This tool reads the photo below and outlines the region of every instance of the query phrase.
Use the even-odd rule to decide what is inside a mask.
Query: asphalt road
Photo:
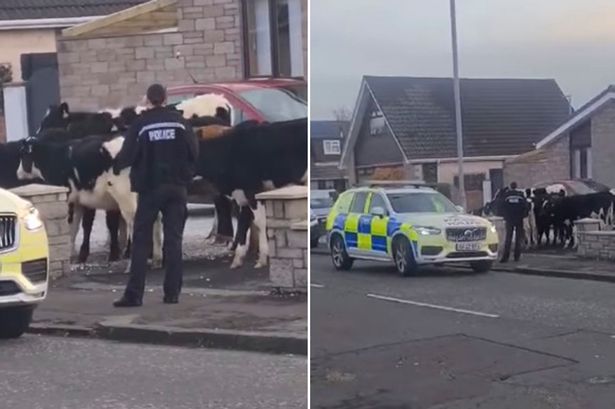
[[[481,275],[442,267],[428,269],[416,277],[404,278],[397,276],[393,268],[381,263],[357,262],[350,272],[335,272],[328,257],[313,254],[311,261],[311,390],[312,408],[331,409],[403,408],[490,409],[586,409],[615,407],[615,285],[596,282],[501,273]]]
[[[117,343],[95,340],[68,339],[27,335],[21,339],[0,343],[0,409],[23,409],[232,409],[307,408],[306,365],[304,357],[291,357],[227,351],[179,348]]]

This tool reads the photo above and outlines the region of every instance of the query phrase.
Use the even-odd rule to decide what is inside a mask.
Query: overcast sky
[[[460,76],[476,78],[555,78],[565,94],[572,95],[573,105],[577,108],[610,84],[615,84],[615,0],[457,0]],[[443,76],[452,76],[452,66],[449,9],[449,0],[310,0],[311,6],[311,111],[313,119],[332,119],[334,110],[340,107],[353,108],[362,75]]]

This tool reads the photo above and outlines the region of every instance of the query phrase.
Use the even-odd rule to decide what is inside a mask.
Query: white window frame
[[[385,121],[384,116],[380,111],[376,110],[370,114],[369,127],[369,131],[371,136],[381,135],[384,133],[386,125]]]
[[[341,145],[339,140],[324,140],[323,143],[323,150],[325,155],[340,155],[341,153]]]

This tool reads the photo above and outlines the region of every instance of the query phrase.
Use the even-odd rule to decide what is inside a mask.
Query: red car
[[[169,87],[167,91],[169,104],[175,104],[198,95],[211,93],[222,94],[232,106],[231,117],[232,126],[247,120],[275,122],[302,118],[307,117],[307,85],[305,81],[299,79],[285,78],[257,78],[234,82],[197,84]],[[211,203],[212,199],[209,195],[211,191],[207,183],[202,181],[193,183],[189,190],[189,203]]]
[[[232,105],[232,125],[248,120],[252,120],[274,122],[290,120],[307,117],[307,85],[305,81],[299,79],[285,78],[257,78],[234,82],[186,85],[170,87],[167,90],[169,104],[174,104],[198,95],[211,93],[222,94]]]

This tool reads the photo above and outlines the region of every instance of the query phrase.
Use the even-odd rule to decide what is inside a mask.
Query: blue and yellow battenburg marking
[[[410,240],[416,257],[416,250],[418,243],[418,233],[408,224],[401,223],[394,218],[382,218],[369,215],[347,214],[339,214],[330,219],[330,225],[326,227],[329,231],[334,229],[344,232],[346,246],[349,248],[356,248],[362,250],[368,250],[391,254],[391,245],[393,235],[400,231],[406,235]]]

